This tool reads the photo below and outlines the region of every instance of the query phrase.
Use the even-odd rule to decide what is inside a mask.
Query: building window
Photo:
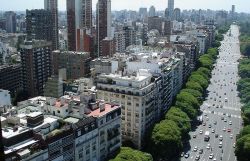
[[[83,158],[83,153],[79,153],[79,159]]]
[[[87,155],[91,152],[90,151],[88,148],[86,151],[86,155]]]

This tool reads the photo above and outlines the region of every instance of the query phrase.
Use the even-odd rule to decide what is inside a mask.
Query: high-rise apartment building
[[[53,28],[52,37],[52,48],[55,50],[59,48],[59,44],[58,29],[58,1],[56,0],[44,0],[44,9],[50,11],[52,15],[52,24]]]
[[[181,10],[178,8],[176,8],[174,9],[173,20],[180,21],[181,15]]]
[[[149,10],[149,17],[153,17],[156,16],[156,11],[154,6],[151,6]]]
[[[92,22],[92,0],[67,0],[67,12],[68,32],[68,50],[73,51],[86,51],[86,47],[85,49],[86,44],[84,40],[86,36],[91,34]]]
[[[30,40],[34,39],[39,40],[45,40],[53,42],[53,19],[52,12],[47,10],[39,9],[40,10],[37,9],[33,10],[26,10],[26,25],[27,39]]]
[[[96,21],[97,39],[96,41],[98,46],[97,53],[98,51],[98,57],[100,56],[101,52],[101,41],[107,37],[112,37],[111,34],[111,0],[98,0],[96,14]]]
[[[125,26],[124,28],[123,26],[123,30],[125,33],[125,48],[129,47],[128,46],[136,44],[136,33],[135,29],[131,27]]]
[[[45,83],[46,83],[48,79],[51,75],[51,62],[52,48],[52,44],[53,43],[42,40],[34,40],[30,41],[26,41],[24,44],[20,45],[21,47],[21,60],[22,68],[23,82],[23,86],[24,90],[28,92],[30,96],[34,96],[43,95]]]
[[[116,48],[116,52],[120,52],[120,53],[124,52],[126,48],[125,43],[125,32],[123,31],[117,31],[119,32],[115,32],[114,37]]]
[[[23,89],[22,88],[22,72],[20,63],[15,65],[4,65],[0,66],[0,89],[3,89],[8,90],[13,94],[19,90]]]
[[[173,19],[174,9],[174,0],[168,0],[168,7],[169,17],[168,18],[172,20]]]
[[[8,33],[15,33],[16,31],[16,13],[15,13],[12,11],[7,11],[9,12],[5,12],[4,14],[6,21],[6,28],[5,28]]]

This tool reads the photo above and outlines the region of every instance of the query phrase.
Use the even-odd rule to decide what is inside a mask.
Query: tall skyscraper
[[[53,42],[53,20],[51,12],[46,10],[41,9],[37,9],[35,10],[26,10],[26,27],[27,39],[30,40],[34,39],[41,40],[45,40]]]
[[[171,19],[173,19],[174,7],[174,0],[168,0],[168,7],[169,15],[169,19],[173,20]]]
[[[156,11],[154,6],[151,6],[149,10],[149,17],[157,16],[156,15]]]
[[[97,7],[96,16],[97,38],[98,52],[98,56],[99,58],[101,51],[100,53],[101,45],[101,41],[107,37],[112,37],[111,34],[111,0],[98,0]]]
[[[40,96],[38,95],[43,95],[45,83],[46,83],[48,79],[51,75],[51,66],[52,48],[52,44],[53,43],[42,40],[34,40],[30,41],[27,41],[23,44],[21,46],[21,61],[22,67],[23,85],[23,89],[28,92],[31,97]]]
[[[56,0],[44,0],[44,9],[50,11],[52,15],[52,24],[53,28],[52,37],[52,46],[53,50],[55,50],[59,48],[59,44],[58,31],[58,1]]]
[[[68,50],[73,51],[84,51],[84,41],[86,34],[91,34],[92,22],[92,0],[67,0],[67,12],[68,32]]]
[[[235,17],[235,5],[232,5],[231,16],[233,20]]]
[[[181,15],[181,10],[179,8],[175,8],[174,10],[173,19],[177,21],[180,21]]]
[[[6,28],[5,28],[8,33],[15,33],[16,31],[16,13],[15,13],[12,11],[7,11],[9,12],[5,12],[4,14],[6,21]]]

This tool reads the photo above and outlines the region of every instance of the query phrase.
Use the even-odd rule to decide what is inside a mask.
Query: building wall
[[[51,11],[40,9],[37,9],[33,10],[26,10],[26,28],[27,36],[28,40],[36,39],[39,40],[45,40],[53,42],[54,38],[53,40],[53,16]],[[54,44],[56,44],[55,41]],[[52,48],[53,50],[53,45]]]
[[[13,94],[19,90],[21,90],[23,89],[22,80],[22,71],[21,64],[16,64],[18,65],[6,65],[0,66],[0,89],[3,89],[8,90]]]
[[[58,75],[59,69],[66,68],[67,79],[77,79],[81,77],[83,77],[90,73],[90,59],[91,61],[90,55],[89,53],[71,52],[67,52],[54,51],[52,55],[52,64],[53,74]]]

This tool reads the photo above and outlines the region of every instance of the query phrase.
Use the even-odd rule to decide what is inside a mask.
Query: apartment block
[[[87,76],[90,72],[90,62],[91,60],[90,53],[86,52],[81,52],[65,51],[61,51],[57,50],[52,52],[52,68],[54,76],[59,74],[59,69],[65,68],[66,70],[67,79],[77,79],[81,77]]]
[[[52,48],[52,44],[53,43],[42,40],[34,40],[30,41],[27,41],[23,44],[21,46],[21,59],[22,71],[23,85],[23,89],[28,92],[30,96],[34,96],[43,95],[44,91],[44,86],[48,79],[51,75],[51,66]]]
[[[22,84],[22,69],[21,64],[17,64],[15,65],[1,65],[0,68],[0,89],[3,89],[8,90],[13,94],[19,90],[22,90],[23,85]]]
[[[153,77],[147,70],[141,70],[135,75],[110,74],[103,74],[98,77],[97,84],[97,97],[106,101],[113,101],[118,104],[121,104],[122,108],[122,137],[123,141],[132,141],[137,148],[142,148],[143,144],[143,140],[145,136],[148,129],[151,128],[155,121],[155,113],[158,107],[155,107],[155,95],[156,91],[155,84]]]

